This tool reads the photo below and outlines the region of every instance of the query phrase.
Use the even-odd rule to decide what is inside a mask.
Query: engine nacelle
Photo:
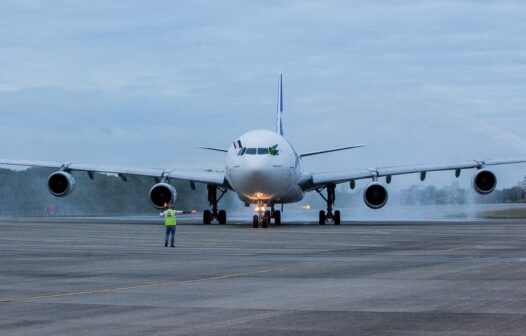
[[[64,197],[70,194],[74,189],[75,184],[75,180],[72,175],[64,171],[58,171],[51,174],[48,179],[48,189],[53,196],[60,197]]]
[[[171,185],[165,182],[161,182],[156,184],[150,189],[149,194],[150,199],[155,208],[162,209],[165,204],[171,204],[175,203],[177,197],[177,193],[175,188]]]
[[[488,194],[495,190],[497,183],[497,179],[494,173],[486,169],[481,169],[476,172],[473,178],[472,183],[474,190],[478,193],[483,195]]]
[[[379,209],[383,207],[387,203],[388,197],[388,193],[385,187],[381,183],[377,182],[372,182],[365,188],[363,196],[364,201],[367,206],[372,209]]]

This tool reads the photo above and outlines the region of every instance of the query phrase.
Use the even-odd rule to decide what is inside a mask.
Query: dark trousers
[[[175,234],[176,226],[174,225],[172,226],[166,226],[165,243],[167,244],[171,233],[171,245],[174,245],[175,239]]]

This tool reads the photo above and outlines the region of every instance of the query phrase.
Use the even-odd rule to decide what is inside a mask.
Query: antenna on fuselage
[[[276,133],[283,135],[282,117],[283,109],[283,98],[282,77],[282,73],[279,73],[278,91],[277,112],[277,120]]]

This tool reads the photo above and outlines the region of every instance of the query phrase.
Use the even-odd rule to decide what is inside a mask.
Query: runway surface
[[[0,335],[349,335],[523,335],[526,328],[526,221],[459,221],[345,223],[339,226],[306,223],[254,230],[248,225],[203,226],[181,218],[178,223],[176,248],[164,248],[162,221],[151,219],[5,219],[0,221]]]

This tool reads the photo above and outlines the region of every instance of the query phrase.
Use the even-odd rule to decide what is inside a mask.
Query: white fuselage
[[[301,159],[287,140],[277,133],[266,130],[254,130],[246,133],[237,138],[228,150],[226,161],[226,178],[232,188],[243,202],[254,203],[290,203],[300,201],[303,197],[303,193],[298,184],[302,175]]]

